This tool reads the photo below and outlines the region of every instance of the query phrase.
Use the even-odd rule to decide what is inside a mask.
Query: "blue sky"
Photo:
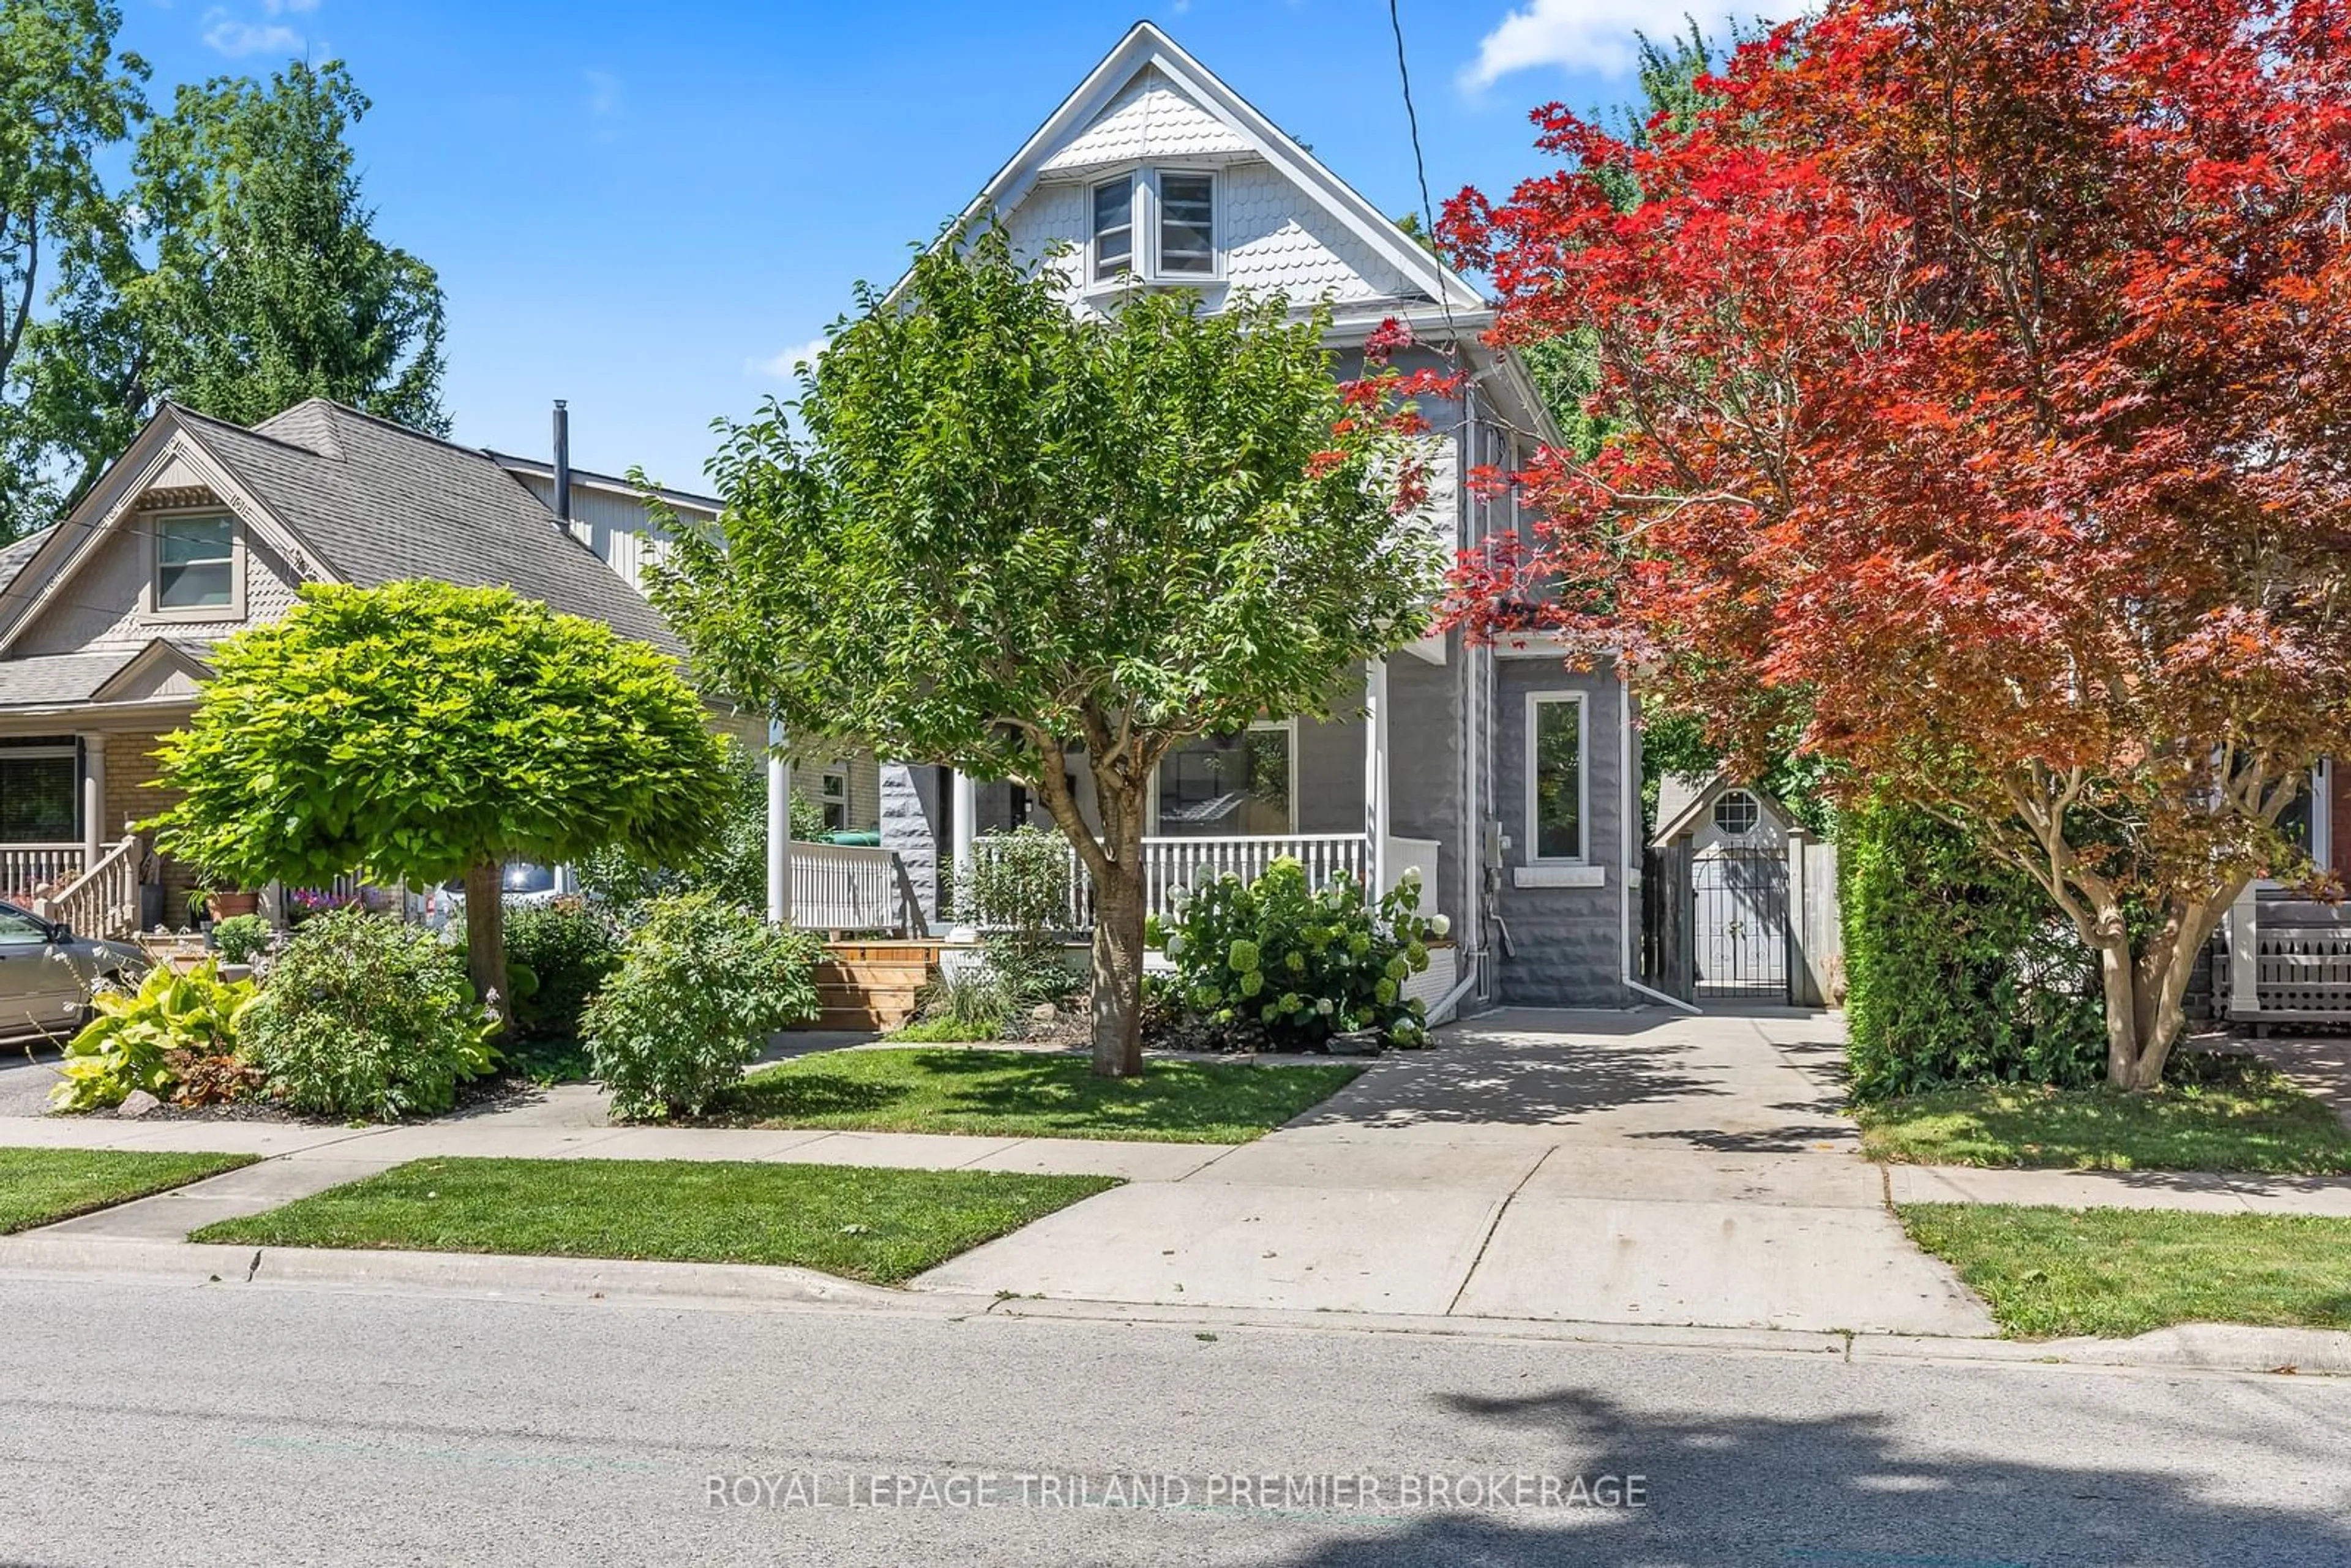
[[[1140,16],[1155,21],[1364,193],[1395,214],[1418,204],[1384,0],[1027,0],[980,5],[959,0],[124,0],[123,44],[150,58],[159,103],[175,83],[233,71],[263,75],[290,55],[345,58],[376,108],[355,133],[379,234],[437,267],[449,302],[447,402],[459,440],[537,455],[546,446],[549,399],[570,400],[576,462],[616,472],[638,462],[666,484],[696,488],[714,415],[745,415],[789,380],[775,371],[847,306],[855,278],[894,278],[908,247],[958,209]],[[1672,32],[1685,12],[1724,8],[1684,0],[1403,0],[1432,194],[1438,202],[1466,183],[1499,189],[1537,168],[1525,111],[1553,98],[1584,108],[1625,99],[1634,31]]]

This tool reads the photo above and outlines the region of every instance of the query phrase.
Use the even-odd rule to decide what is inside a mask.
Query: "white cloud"
[[[789,348],[774,355],[747,361],[746,372],[797,385],[796,366],[804,361],[813,366],[829,346],[829,339],[819,337]]]
[[[289,12],[301,13],[315,11],[320,0],[263,0],[263,8],[267,15],[276,16]]]
[[[301,34],[288,26],[276,23],[256,24],[234,17],[216,7],[204,13],[203,41],[214,50],[233,58],[261,53],[299,54],[303,49],[305,41]]]
[[[1637,33],[1660,40],[1685,30],[1692,15],[1707,25],[1711,37],[1725,11],[1708,16],[1708,7],[1681,0],[1529,0],[1482,37],[1477,60],[1460,73],[1464,87],[1481,89],[1510,73],[1549,66],[1589,75],[1623,76],[1630,74],[1637,61]],[[1799,8],[1798,0],[1754,0],[1735,13],[1743,19],[1788,16]]]

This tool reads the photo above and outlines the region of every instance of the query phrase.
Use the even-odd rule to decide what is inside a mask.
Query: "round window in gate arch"
[[[1760,821],[1761,810],[1757,799],[1748,791],[1734,789],[1726,792],[1717,800],[1713,809],[1713,821],[1718,830],[1728,836],[1741,837],[1752,831]]]

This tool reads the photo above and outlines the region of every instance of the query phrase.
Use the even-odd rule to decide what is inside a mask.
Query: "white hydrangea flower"
[[[1451,927],[1451,922],[1448,915],[1439,913],[1433,917],[1429,923],[1432,935],[1440,938],[1448,935]]]
[[[1164,954],[1171,959],[1181,956],[1186,946],[1184,937],[1179,934],[1168,936],[1164,944]]]

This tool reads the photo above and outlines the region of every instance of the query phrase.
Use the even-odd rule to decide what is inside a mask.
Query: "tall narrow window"
[[[1097,281],[1109,279],[1134,268],[1133,220],[1134,188],[1132,179],[1123,178],[1093,187],[1093,277]]]
[[[1286,834],[1296,831],[1291,797],[1291,732],[1288,724],[1265,724],[1239,733],[1196,738],[1170,752],[1161,763],[1157,779],[1156,834],[1174,837]]]
[[[1535,695],[1529,703],[1528,773],[1530,858],[1538,861],[1582,861],[1584,857],[1583,820],[1583,706],[1580,696],[1572,694]]]
[[[194,609],[229,606],[233,597],[234,529],[232,519],[225,516],[165,516],[155,519],[156,559],[154,602],[158,609]]]
[[[1215,270],[1214,183],[1212,175],[1170,172],[1159,176],[1159,272],[1175,275],[1211,275]]]
[[[846,831],[849,827],[849,787],[845,772],[828,768],[820,779],[820,801],[826,831],[831,832]]]

